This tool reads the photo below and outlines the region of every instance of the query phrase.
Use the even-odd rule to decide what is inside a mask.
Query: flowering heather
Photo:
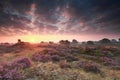
[[[51,61],[51,56],[46,54],[42,54],[36,53],[32,56],[32,58],[34,61],[45,62]]]
[[[83,58],[91,60],[98,60],[98,57],[90,55],[82,55]]]
[[[2,79],[3,80],[21,80],[23,76],[23,74],[16,68],[10,70],[8,69],[4,69],[4,70],[3,74],[4,72]]]
[[[31,61],[27,58],[20,58],[22,59],[15,60],[13,64],[15,66],[17,66],[21,68],[29,68],[31,65]]]
[[[79,59],[78,58],[74,56],[69,54],[70,55],[66,55],[65,58],[67,61],[78,61]]]
[[[55,55],[59,53],[55,50],[51,49],[46,49],[40,52],[37,53],[42,54]]]
[[[21,71],[17,68],[13,66],[12,68],[12,64],[8,63],[8,64],[1,66],[0,67],[0,80],[21,80],[23,77],[23,75]],[[8,65],[9,65],[9,66],[8,67]]]
[[[27,58],[22,58],[20,59],[16,59],[15,61],[7,63],[5,63],[2,65],[0,65],[0,80],[22,80],[23,76],[24,77],[22,72],[21,71],[25,68],[29,68],[31,65],[31,63],[29,59]]]
[[[94,49],[93,49],[86,47],[84,51],[84,54],[87,54],[92,55],[94,53]]]
[[[104,55],[108,55],[106,54],[110,51],[106,50],[102,50],[102,54]]]
[[[93,62],[81,61],[80,60],[77,64],[78,67],[82,68],[86,71],[96,73],[100,73],[99,65],[97,63]]]
[[[113,57],[114,56],[113,52],[107,50],[103,50],[102,53],[103,55],[109,57]]]
[[[51,58],[51,60],[57,62],[55,61],[60,61],[60,59],[61,59],[59,55],[52,55]]]
[[[108,66],[112,65],[110,66],[115,66],[119,65],[118,62],[110,58],[106,57],[101,57],[100,59],[101,63],[102,61],[104,65]]]

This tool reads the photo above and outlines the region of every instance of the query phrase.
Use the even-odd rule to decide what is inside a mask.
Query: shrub
[[[58,55],[52,55],[51,57],[52,61],[56,61],[54,62],[59,61],[60,61],[60,56]]]
[[[102,53],[104,56],[113,57],[114,55],[111,51],[107,50],[103,50]]]
[[[91,60],[98,60],[98,57],[90,55],[82,55],[83,58]]]
[[[9,63],[7,64],[6,64],[2,66],[0,66],[0,80],[21,80],[23,77],[23,75],[21,71],[17,68],[13,66],[11,66],[13,65]]]
[[[31,63],[29,59],[27,58],[23,58],[19,59],[16,59],[15,61],[7,63],[5,63],[1,65],[0,66],[0,80],[22,80],[24,76],[23,75],[22,70],[26,68],[29,68],[31,65]]]
[[[3,74],[4,72],[2,79],[3,80],[21,80],[23,76],[23,74],[16,68],[12,69],[8,70],[10,69],[4,69],[4,71]]]
[[[89,47],[85,48],[84,53],[84,54],[93,55],[94,51],[94,49],[88,48]]]
[[[67,55],[66,54],[65,59],[67,59],[67,61],[78,61],[79,59],[72,55]]]
[[[101,57],[100,59],[101,63],[102,61],[104,65],[108,66],[112,65],[110,66],[114,66],[118,65],[118,62],[110,58],[106,57]]]
[[[43,54],[35,53],[32,57],[33,60],[35,61],[42,62],[46,62],[51,61],[51,56],[47,54]]]
[[[97,56],[101,56],[102,55],[100,50],[95,50],[94,55]]]
[[[107,55],[109,56],[107,57],[113,57],[115,55],[111,52],[110,51]]]
[[[88,63],[83,66],[85,71],[91,71],[89,72],[99,73],[100,71],[99,67],[96,63],[90,62]]]
[[[112,66],[111,69],[116,70],[120,70],[120,66]]]
[[[46,49],[38,53],[42,54],[55,55],[59,53],[55,50],[51,49]]]
[[[78,67],[82,68],[86,71],[96,73],[100,73],[99,65],[97,63],[93,62],[81,61],[80,61],[77,63]]]
[[[20,58],[22,59],[17,59],[19,60],[14,61],[13,65],[15,66],[15,65],[20,67],[23,68],[29,68],[31,65],[31,61],[27,58]]]
[[[60,61],[59,64],[60,68],[71,68],[70,64],[65,61]]]
[[[103,50],[102,53],[105,57],[107,55],[109,51],[107,50]]]

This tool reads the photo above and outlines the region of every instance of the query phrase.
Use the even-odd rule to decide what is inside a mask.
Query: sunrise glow
[[[120,36],[120,26],[119,28],[120,23],[119,18],[120,20],[119,11],[119,5],[117,4],[110,5],[115,1],[112,2],[108,1],[92,1],[82,0],[84,1],[76,0],[62,0],[64,1],[58,0],[51,0],[53,1],[45,0],[32,0],[22,0],[24,1],[16,0],[11,1],[7,0],[7,1],[2,0],[1,2],[0,0],[0,42],[10,42],[14,43],[18,40],[16,39],[21,39],[22,41],[34,43],[38,43],[42,41],[48,42],[51,41],[57,42],[60,40],[67,40],[77,39],[78,41],[99,40],[103,38],[107,38],[111,39],[113,38],[118,39]],[[115,6],[114,9],[110,9],[114,6]],[[111,6],[106,6],[108,4]]]
[[[72,39],[76,39],[81,42],[83,41],[87,41],[91,40],[95,41],[96,39],[96,41],[101,39],[105,37],[104,36],[111,39],[114,38],[118,37],[116,36],[111,35],[107,36],[109,35],[103,35],[105,36],[101,35],[97,36],[99,35],[91,35],[93,36],[89,35],[64,35],[66,34],[62,35],[58,34],[60,35],[48,35],[50,34],[46,35],[48,34],[43,35],[33,34],[29,34],[31,35],[27,35],[17,36],[19,35],[15,36],[11,36],[3,37],[5,36],[1,37],[0,42],[8,42],[13,43],[17,42],[18,39],[20,39],[25,42],[36,43],[40,43],[42,41],[47,42],[51,41],[55,42],[59,42],[61,40],[68,40],[72,41]]]
[[[120,80],[120,0],[0,0],[0,80]]]

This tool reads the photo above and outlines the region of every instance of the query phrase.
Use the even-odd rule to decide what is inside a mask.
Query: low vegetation
[[[65,39],[65,43],[64,40],[59,42],[62,44],[49,43],[31,44],[27,44],[19,41],[19,43],[5,47],[4,48],[2,52],[1,50],[0,57],[0,80],[120,80],[120,48],[119,46],[107,45],[94,45],[89,43],[93,43],[91,42],[87,42],[91,45],[86,44],[88,45],[86,46],[82,45],[76,46],[70,46],[70,42],[66,40]],[[7,48],[12,49],[10,52],[4,52]],[[79,43],[75,40],[74,39],[72,43],[78,44]],[[20,51],[15,53],[15,51],[19,50],[20,48]],[[20,47],[24,47],[24,49],[22,48]]]

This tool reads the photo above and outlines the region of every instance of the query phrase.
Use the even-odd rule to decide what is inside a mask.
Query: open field
[[[0,80],[120,80],[120,0],[0,0]]]
[[[30,43],[21,43],[19,44],[14,44],[7,46],[0,46],[0,80],[120,80],[120,47],[118,46],[111,46],[105,45],[99,46],[93,45],[95,46],[90,45],[82,46],[83,45],[76,46],[72,47],[74,46],[63,45],[52,43],[28,44]]]

